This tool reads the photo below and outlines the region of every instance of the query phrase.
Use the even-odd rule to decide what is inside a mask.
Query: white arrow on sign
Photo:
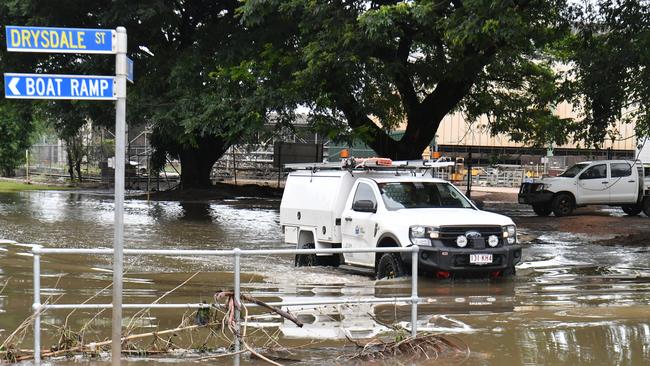
[[[16,87],[20,79],[21,78],[12,78],[8,85],[8,87],[14,95],[21,95],[20,91]]]

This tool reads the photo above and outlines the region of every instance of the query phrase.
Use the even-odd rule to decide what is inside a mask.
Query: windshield
[[[590,165],[587,163],[579,163],[572,166],[564,172],[558,176],[563,177],[567,177],[572,178],[574,177],[587,166]]]
[[[392,182],[378,184],[383,201],[387,209],[391,211],[395,210],[413,208],[473,208],[470,202],[454,187],[450,184],[446,183],[426,182]]]

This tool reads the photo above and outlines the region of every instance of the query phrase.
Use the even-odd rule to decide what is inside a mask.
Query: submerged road
[[[608,208],[591,211],[569,218],[535,218],[528,206],[519,206],[505,197],[487,198],[486,209],[510,215],[518,222],[524,247],[523,260],[514,279],[437,280],[421,278],[419,292],[426,299],[418,317],[420,329],[456,335],[471,348],[470,365],[650,365],[650,247],[638,242],[620,246],[610,241],[634,229],[636,234],[650,226],[650,218],[623,218],[621,210]],[[278,200],[234,200],[188,203],[127,200],[125,218],[125,247],[130,248],[171,249],[282,248]],[[112,246],[113,201],[109,198],[71,192],[0,193],[0,238],[53,247],[108,248]],[[308,325],[301,329],[272,317],[251,317],[248,324],[260,340],[275,335],[281,344],[289,346],[310,345],[294,350],[292,357],[300,364],[335,364],[348,337],[363,339],[387,330],[381,323],[408,322],[408,309],[385,305],[291,309]],[[381,297],[410,294],[408,280],[379,281],[329,268],[294,268],[292,257],[242,258],[244,291],[264,300],[276,300]],[[152,302],[199,271],[187,284],[164,298],[168,302],[190,302],[211,301],[214,292],[232,286],[231,258],[140,257],[126,257],[125,302]],[[43,257],[43,296],[62,302],[82,302],[99,292],[94,302],[110,302],[110,289],[102,291],[111,282],[110,257],[56,256]],[[0,296],[0,343],[29,315],[32,298],[32,259],[27,246],[0,243],[0,286],[7,284]],[[96,312],[78,311],[67,319],[67,326],[75,331],[83,328],[86,339],[104,339],[110,332],[110,311],[95,317]],[[135,333],[177,327],[185,311],[160,310],[139,318],[132,326]],[[69,312],[55,311],[44,314],[44,345],[54,344]],[[194,365],[184,357],[166,356],[160,361]],[[21,348],[31,348],[31,336],[28,331]],[[126,312],[127,323],[132,313]]]

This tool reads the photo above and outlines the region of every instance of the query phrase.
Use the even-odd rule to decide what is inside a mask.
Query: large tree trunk
[[[338,106],[346,117],[349,126],[354,129],[364,131],[364,140],[379,156],[399,160],[419,160],[424,149],[431,143],[442,120],[446,114],[452,111],[469,92],[476,79],[479,72],[489,63],[496,52],[496,47],[491,46],[479,53],[472,46],[468,46],[464,52],[469,56],[454,69],[449,71],[449,75],[438,82],[434,90],[429,93],[421,100],[408,74],[404,72],[408,64],[412,39],[408,34],[401,39],[396,58],[390,58],[390,62],[401,62],[402,68],[394,68],[392,76],[395,85],[399,92],[406,114],[407,127],[404,136],[398,141],[393,139],[372,120],[368,117],[370,113],[359,103],[351,91],[345,91],[341,92],[339,87],[332,85],[330,91],[335,98]]]
[[[207,136],[199,138],[196,147],[187,145],[180,150],[179,155],[181,166],[181,189],[204,188],[208,188],[212,186],[210,178],[212,168],[215,163],[225,152],[229,146],[224,140],[216,137]]]
[[[396,160],[418,160],[422,159],[422,152],[431,144],[441,120],[434,121],[433,123],[428,121],[415,121],[411,120],[403,136],[400,140],[395,140],[382,130],[378,129],[371,139],[367,141],[368,145],[381,157],[387,157]]]
[[[407,121],[406,131],[400,140],[395,140],[384,130],[379,127],[368,117],[368,113],[350,96],[340,96],[339,104],[347,119],[350,126],[354,129],[364,128],[366,134],[364,142],[380,156],[397,160],[422,160],[422,152],[431,143],[440,124],[445,115],[451,108],[430,108],[426,110],[422,109],[411,113]]]

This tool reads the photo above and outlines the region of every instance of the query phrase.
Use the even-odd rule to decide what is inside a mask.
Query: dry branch
[[[254,303],[267,309],[277,314],[286,319],[291,321],[299,327],[303,327],[304,324],[293,315],[288,312],[274,306],[269,305],[264,302],[253,297],[245,294],[241,294],[240,297],[244,300],[249,302]],[[223,291],[215,294],[215,302],[218,302],[221,298],[227,297],[231,300],[235,293],[228,291]]]
[[[359,361],[370,362],[399,356],[401,360],[407,359],[412,360],[423,358],[437,360],[441,359],[452,360],[466,360],[469,355],[469,349],[466,344],[458,339],[452,340],[452,337],[435,334],[426,333],[422,333],[415,337],[409,337],[402,340],[390,342],[385,342],[374,339],[363,346],[356,342],[352,342],[361,350],[353,354],[343,355],[336,359],[340,361]]]
[[[41,356],[44,358],[58,356],[73,352],[94,352],[99,348],[110,345],[113,341],[109,340],[108,341],[94,342],[65,349],[53,351],[43,352]],[[195,325],[164,330],[157,332],[150,332],[133,335],[121,338],[121,343],[128,341],[149,337],[156,337],[162,335],[188,330],[203,328],[214,324],[210,324],[208,325]],[[33,355],[26,355],[18,359],[20,361],[33,359]]]

